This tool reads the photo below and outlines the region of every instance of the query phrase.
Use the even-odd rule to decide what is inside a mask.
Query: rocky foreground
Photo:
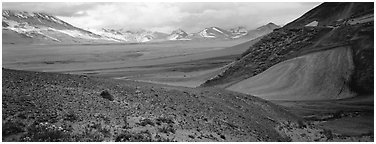
[[[332,141],[336,141],[338,137],[329,131],[316,128],[311,124],[307,124],[296,116],[287,112],[284,108],[259,98],[226,90],[210,88],[203,88],[195,89],[152,84],[130,81],[97,78],[81,75],[20,71],[16,70],[2,69],[2,121],[3,141]]]

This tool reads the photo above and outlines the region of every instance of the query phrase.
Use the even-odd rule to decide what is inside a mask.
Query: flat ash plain
[[[158,83],[195,87],[199,85],[212,76],[219,69],[232,61],[236,57],[248,48],[249,46],[231,47],[244,42],[251,43],[244,39],[238,39],[236,40],[225,40],[220,41],[216,40],[208,41],[184,41],[162,42],[134,44],[92,44],[70,45],[3,45],[3,67],[12,69],[64,73],[81,74],[119,79],[123,78]]]

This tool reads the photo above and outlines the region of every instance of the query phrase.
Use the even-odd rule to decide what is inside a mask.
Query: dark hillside
[[[353,49],[353,59],[355,67],[354,73],[352,74],[352,78],[350,84],[350,88],[351,88],[355,91],[361,94],[373,94],[374,90],[374,75],[373,77],[374,69],[374,40],[374,28],[373,24],[361,28],[355,35],[351,40],[351,44]]]
[[[228,87],[238,82],[254,76],[281,62],[297,57],[312,53],[333,49],[339,47],[351,47],[354,66],[350,81],[343,82],[354,91],[360,94],[372,94],[373,92],[373,3],[324,3],[305,14],[301,17],[290,23],[282,28],[278,29],[264,37],[258,42],[251,46],[248,50],[243,53],[241,58],[236,61],[220,74],[206,81],[202,86],[209,86]],[[313,21],[318,21],[318,26],[304,26]],[[342,19],[339,24],[337,19]]]
[[[284,28],[291,28],[302,27],[312,22],[312,21],[316,21],[318,22],[318,26],[324,26],[340,24],[349,19],[357,17],[368,14],[373,14],[374,9],[373,7],[374,3],[359,2],[361,3],[339,2],[325,2],[327,3],[323,3],[315,8],[311,10],[299,18],[284,26]]]

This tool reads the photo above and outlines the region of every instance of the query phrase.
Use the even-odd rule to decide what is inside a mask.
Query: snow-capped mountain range
[[[107,39],[111,39],[118,42],[146,42],[154,40],[159,40],[163,39],[169,35],[164,33],[144,30],[140,30],[134,31],[119,29],[109,29],[103,28],[101,29],[85,29],[99,35]]]
[[[188,33],[181,29],[174,30],[169,34],[154,31],[142,30],[133,31],[121,29],[110,29],[106,28],[98,29],[84,29],[76,27],[54,16],[45,13],[27,12],[8,10],[2,10],[3,43],[12,43],[26,41],[37,43],[107,43],[126,42],[135,43],[154,41],[188,40],[195,40],[200,39],[204,40],[213,39],[227,39],[250,38],[254,37],[256,35],[250,33],[262,31],[262,34],[271,32],[275,28],[280,27],[274,24],[271,24],[249,31],[243,27],[238,27],[227,30],[217,27],[212,27],[206,28],[196,33]]]
[[[66,43],[97,42],[108,42],[114,40],[104,38],[100,35],[78,28],[67,23],[53,16],[43,13],[33,13],[16,11],[2,10],[3,40],[12,42],[12,40],[23,39],[27,41],[31,40],[39,43],[58,43],[62,42]]]

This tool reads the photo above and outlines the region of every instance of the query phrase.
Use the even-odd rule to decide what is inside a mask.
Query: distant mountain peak
[[[188,34],[183,30],[180,28],[177,29],[173,31],[172,32],[168,37],[167,39],[170,40],[180,40],[185,39],[183,40],[187,39]]]
[[[185,31],[180,28],[177,29],[171,32],[173,33],[170,34],[176,34],[174,33],[178,34],[181,34],[188,35]]]
[[[223,33],[224,34],[226,33],[221,29],[217,27],[213,27],[215,26],[211,27],[208,27],[204,29],[199,32],[199,36],[203,37],[204,38],[214,38],[223,37]]]
[[[267,24],[257,28],[257,30],[272,30],[278,28],[279,28],[281,27],[271,22],[270,22]]]
[[[270,25],[279,26],[273,23],[273,22],[270,22],[266,25]]]

